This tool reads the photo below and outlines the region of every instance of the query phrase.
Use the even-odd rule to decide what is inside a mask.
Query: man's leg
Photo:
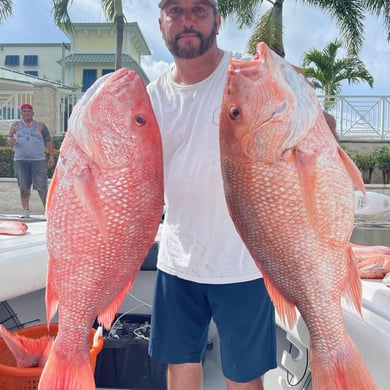
[[[203,379],[202,372],[202,356],[207,344],[209,323],[211,318],[211,314],[207,299],[207,285],[196,283],[181,279],[158,270],[156,279],[151,324],[151,338],[149,344],[149,353],[152,358],[164,363],[168,363],[167,383],[169,390],[202,390]]]
[[[257,279],[252,281],[220,285],[214,285],[210,287],[209,300],[211,306],[213,318],[217,328],[220,340],[221,360],[222,370],[226,380],[228,390],[263,390],[261,377],[269,370],[276,367],[276,341],[274,307],[265,288],[263,279]]]
[[[14,161],[14,172],[18,183],[20,194],[21,204],[24,211],[23,217],[28,217],[29,211],[29,206],[32,182],[29,162],[25,161]]]
[[[202,363],[184,363],[182,364],[169,364],[167,374],[167,390],[200,390],[203,388],[203,384]]]
[[[240,383],[232,381],[226,378],[227,388],[227,390],[264,390],[263,384],[261,378],[258,378],[249,382],[244,383]]]
[[[20,193],[21,199],[21,203],[23,210],[29,210],[29,206],[31,191],[29,190],[22,191],[21,189]]]
[[[32,162],[32,177],[33,189],[37,191],[45,210],[46,205],[46,201],[48,189],[47,162],[43,160],[41,161],[36,161]]]

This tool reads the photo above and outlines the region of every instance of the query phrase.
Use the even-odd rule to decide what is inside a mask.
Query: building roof
[[[65,57],[65,63],[69,65],[82,65],[109,66],[115,69],[115,59],[116,55],[108,53],[78,53],[76,54],[72,54]],[[130,56],[126,54],[122,54],[122,66],[134,70],[144,79],[145,83],[149,83],[150,81],[144,71],[136,61]],[[61,64],[62,60],[58,61],[58,63]]]
[[[1,67],[0,68],[0,80],[10,82],[8,83],[25,84],[27,85],[41,83],[43,82],[53,84],[59,88],[67,89],[71,89],[71,87],[60,83],[35,76],[30,75],[20,72]]]

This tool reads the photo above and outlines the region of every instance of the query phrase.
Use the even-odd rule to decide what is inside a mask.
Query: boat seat
[[[157,263],[157,258],[159,247],[159,243],[156,241],[151,247],[146,257],[145,258],[141,268],[142,271],[156,271],[157,269],[156,265]]]

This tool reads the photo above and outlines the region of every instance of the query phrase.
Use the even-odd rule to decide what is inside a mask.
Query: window
[[[85,92],[97,79],[97,69],[84,69],[83,71],[82,88],[82,92]]]
[[[115,72],[115,69],[103,69],[102,72],[102,76],[103,76],[109,73]]]
[[[12,66],[19,66],[19,55],[6,55],[5,60],[5,65]]]
[[[36,55],[25,55],[24,58],[23,65],[32,66],[37,66],[38,64],[38,56]]]
[[[24,71],[25,74],[33,76],[38,76],[38,71],[32,70],[27,70],[29,71]]]

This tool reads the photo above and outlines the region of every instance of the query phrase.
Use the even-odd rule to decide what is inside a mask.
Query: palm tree
[[[390,0],[300,0],[303,5],[310,5],[319,8],[335,19],[337,24],[340,29],[348,51],[349,55],[357,55],[361,48],[363,42],[364,20],[366,12],[372,13],[378,16],[383,15],[385,27],[388,31],[388,40],[390,40]],[[219,9],[223,17],[236,15],[238,24],[240,28],[247,26],[255,26],[254,31],[248,43],[248,51],[254,55],[257,43],[263,41],[284,57],[282,13],[284,0],[266,0],[273,5],[268,11],[263,14],[259,21],[257,18],[258,11],[264,0],[219,0]]]
[[[302,62],[304,74],[312,83],[316,89],[321,89],[326,96],[334,96],[340,94],[342,81],[346,80],[350,83],[358,83],[362,81],[367,82],[372,89],[374,80],[371,74],[369,73],[364,64],[357,56],[348,56],[345,58],[337,59],[337,50],[342,46],[342,42],[338,39],[336,39],[325,46],[325,48],[321,51],[314,49],[304,53]],[[325,110],[330,108],[334,102],[334,98],[330,97],[325,97]]]
[[[122,0],[101,0],[101,5],[106,15],[107,20],[113,23],[116,29],[116,59],[115,68],[116,70],[122,67],[122,62],[123,40],[125,17],[123,11]],[[74,0],[53,0],[53,10],[55,23],[60,27],[62,27],[69,32],[74,32],[73,26],[68,13],[68,8],[73,1]]]
[[[12,16],[12,11],[13,1],[11,0],[0,0],[0,23],[1,23],[8,18]]]

